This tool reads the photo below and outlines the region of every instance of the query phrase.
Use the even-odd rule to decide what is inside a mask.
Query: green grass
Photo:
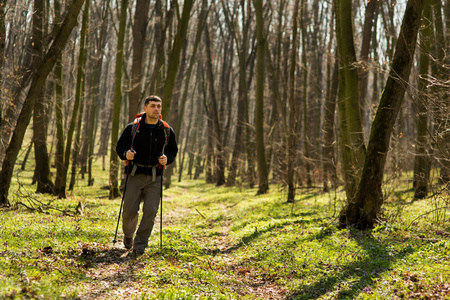
[[[172,187],[164,192],[163,249],[159,248],[159,215],[146,254],[136,259],[126,255],[121,243],[122,235],[119,230],[119,243],[112,244],[121,199],[107,200],[108,191],[99,188],[107,182],[107,177],[98,174],[95,187],[86,187],[82,180],[67,199],[62,200],[34,194],[30,173],[17,173],[11,192],[12,208],[0,210],[0,298],[86,299],[104,298],[153,299],[287,299],[450,299],[450,212],[444,208],[448,202],[448,195],[440,194],[425,200],[412,200],[412,191],[390,192],[378,227],[370,231],[362,232],[351,229],[338,229],[336,218],[344,193],[318,194],[317,190],[299,189],[295,205],[285,203],[286,195],[274,185],[267,195],[255,196],[257,189],[245,189],[217,187],[199,181],[187,180],[180,183],[174,182]],[[36,200],[50,204],[54,209],[45,209],[41,212],[32,212],[21,206],[13,206],[18,202],[29,203]],[[84,215],[71,215],[80,201],[85,205]]]

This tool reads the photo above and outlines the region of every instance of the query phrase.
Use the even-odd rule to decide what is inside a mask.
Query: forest
[[[144,98],[152,94],[162,98],[162,117],[174,129],[179,149],[177,159],[164,171],[164,190],[171,196],[181,187],[200,184],[206,189],[250,191],[254,198],[277,194],[277,202],[295,207],[310,197],[327,196],[333,208],[332,218],[337,230],[349,229],[364,233],[385,224],[390,203],[405,196],[411,202],[431,200],[433,204],[420,214],[438,216],[445,237],[448,233],[450,177],[450,0],[332,0],[328,1],[290,0],[265,1],[261,0],[183,0],[98,0],[0,0],[0,213],[8,214],[19,208],[38,213],[48,210],[67,212],[59,203],[85,203],[74,196],[81,187],[96,191],[88,197],[120,201],[124,180],[124,163],[114,151],[122,129],[142,111]],[[208,219],[196,208],[200,218]]]
[[[305,0],[265,2],[257,1],[127,1],[73,2],[3,0],[1,7],[1,131],[0,156],[1,168],[0,203],[9,205],[9,190],[18,158],[34,150],[36,162],[33,178],[38,193],[49,193],[64,198],[73,187],[79,175],[88,177],[88,184],[95,184],[92,174],[93,161],[101,160],[103,170],[109,172],[110,199],[118,198],[122,164],[113,151],[120,132],[142,109],[142,99],[155,93],[163,99],[162,117],[174,128],[180,148],[179,158],[166,172],[165,187],[185,176],[196,179],[203,173],[207,182],[218,185],[258,187],[258,194],[267,192],[270,184],[282,184],[288,192],[286,201],[294,201],[299,187],[320,187],[326,191],[344,186],[348,205],[343,208],[340,219],[341,226],[372,227],[382,206],[384,178],[395,179],[406,173],[415,198],[421,199],[434,192],[433,183],[438,181],[441,187],[448,187],[450,161],[448,67],[450,16],[448,1],[335,1],[320,3]]]

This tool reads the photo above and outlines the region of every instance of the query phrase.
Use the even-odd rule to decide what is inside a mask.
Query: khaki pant
[[[148,245],[148,240],[151,234],[158,209],[160,200],[161,186],[161,177],[157,176],[154,182],[152,176],[143,174],[133,175],[129,175],[125,193],[123,209],[123,230],[125,237],[132,238],[136,230],[133,247],[137,251],[144,252]],[[136,231],[139,213],[139,207],[141,202],[143,202],[142,209],[143,213],[141,221],[137,230]]]

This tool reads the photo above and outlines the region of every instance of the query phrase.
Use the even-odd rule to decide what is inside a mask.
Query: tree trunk
[[[279,135],[281,139],[280,145],[276,152],[274,150],[273,159],[273,177],[284,183],[283,178],[287,178],[287,169],[286,159],[287,155],[289,131],[288,122],[286,111],[286,105],[287,101],[282,100],[283,97],[279,88],[284,88],[282,74],[279,69],[279,58],[281,54],[281,50],[282,38],[279,32],[277,39],[278,49],[273,54],[274,59],[272,59],[272,55],[269,47],[269,43],[265,43],[266,49],[266,65],[268,69],[269,83],[272,88],[271,89],[272,94],[275,101],[274,102],[277,106],[276,110],[278,119],[281,117],[280,121],[281,125],[277,126],[274,130],[279,130],[281,126],[281,132]],[[285,4],[281,3],[280,6],[280,10],[283,10]],[[282,20],[280,19],[279,29],[281,32]],[[279,18],[282,18],[282,14],[281,13]],[[275,66],[276,60],[278,62]]]
[[[72,113],[72,116],[70,120],[70,125],[68,130],[66,144],[64,154],[64,165],[59,184],[61,185],[55,187],[55,192],[59,198],[66,198],[66,190],[67,178],[70,162],[71,154],[73,154],[73,147],[72,149],[73,137],[75,132],[75,128],[77,124],[79,110],[80,110],[81,95],[83,72],[82,67],[84,60],[85,53],[84,44],[84,40],[85,34],[81,31],[80,46],[80,51],[78,61],[77,79],[75,95],[75,100]],[[85,7],[86,12],[86,6],[89,6],[88,2],[86,2]]]
[[[122,0],[121,5],[120,20],[117,45],[115,73],[114,99],[113,115],[111,137],[109,183],[110,190],[109,199],[115,199],[120,195],[118,183],[119,159],[115,152],[116,145],[118,140],[120,121],[120,116],[122,100],[122,73],[124,53],[124,44],[126,29],[127,14],[128,4],[128,0]]]
[[[233,39],[231,34],[228,34],[228,36],[222,36],[222,39],[226,39],[225,44],[223,48],[222,63],[220,80],[219,89],[220,89],[219,114],[220,118],[219,119],[223,127],[222,136],[222,143],[224,151],[223,157],[224,159],[224,172],[226,163],[227,164],[229,148],[228,143],[230,129],[232,122],[232,111],[233,105],[231,104],[231,100],[230,83],[232,71],[234,52],[234,44]],[[224,176],[224,184],[225,182],[225,174]]]
[[[435,118],[436,122],[436,144],[438,151],[438,159],[440,167],[440,182],[447,185],[450,181],[450,126],[448,123],[448,117],[450,113],[450,95],[448,92],[448,87],[444,83],[450,76],[450,68],[448,68],[450,61],[450,56],[448,54],[450,50],[450,1],[446,1],[447,8],[445,8],[446,32],[444,30],[444,25],[442,13],[442,5],[440,0],[434,0],[434,15],[436,32],[435,55],[438,61],[435,63],[436,69],[436,74],[432,74],[438,79],[440,84],[435,85],[434,89],[438,100],[438,104],[436,108]]]
[[[5,15],[5,10],[6,0],[0,0],[0,94],[2,93],[4,80],[3,77],[3,72],[4,62],[6,43],[6,36]],[[0,125],[2,124],[4,108],[3,103],[3,101],[0,105]],[[1,144],[1,139],[0,142]],[[1,164],[1,159],[0,162]]]
[[[332,16],[329,27],[330,37],[328,44],[327,54],[327,62],[326,81],[327,83],[325,101],[325,107],[323,123],[322,161],[323,173],[323,191],[328,193],[329,189],[328,183],[331,179],[332,187],[336,187],[337,183],[336,157],[334,143],[335,145],[335,122],[336,102],[338,86],[339,66],[337,56],[335,59],[332,71],[332,58],[331,53],[333,48],[334,32],[334,25],[335,1],[333,1],[332,8]]]
[[[254,0],[253,3],[255,8],[256,20],[257,48],[256,78],[255,121],[256,141],[256,145],[258,172],[258,188],[257,195],[267,193],[269,188],[268,177],[268,173],[266,161],[264,137],[264,92],[265,70],[265,44],[263,10],[262,1]]]
[[[170,9],[166,14],[165,21],[163,16],[162,9],[161,0],[157,0],[155,4],[155,8],[157,21],[155,25],[155,37],[154,37],[157,47],[154,70],[149,84],[150,90],[150,94],[154,94],[160,91],[160,83],[162,75],[161,72],[162,67],[165,61],[165,51],[164,47],[166,38],[166,33],[168,28],[172,21],[174,13],[175,0],[170,0]]]
[[[188,46],[187,39],[183,46],[181,64],[176,78],[174,90],[172,98],[173,98],[171,107],[171,111],[168,122],[173,127],[178,127],[178,121],[181,121],[180,110],[180,98],[182,82],[185,75],[186,59],[186,50]],[[166,189],[170,188],[171,180],[178,158],[177,157],[172,164],[168,165],[164,173],[164,186]],[[177,131],[176,130],[177,135],[181,136],[181,131],[179,127]],[[180,171],[181,173],[182,167],[180,163]],[[181,150],[179,155],[181,157]]]
[[[441,177],[443,182],[448,184],[450,181],[450,126],[447,121],[445,130],[445,134],[441,137],[443,142],[442,145],[443,150],[442,156],[444,156],[443,163],[441,170]],[[446,39],[445,52],[445,65],[448,66],[450,65],[450,57],[448,54],[450,51],[450,39],[449,41],[450,33],[450,1],[446,1],[445,12],[446,28],[446,32],[445,36],[447,40]],[[447,113],[447,117],[450,110],[450,94],[446,90],[445,95],[443,100],[445,109]],[[447,68],[447,72],[444,76],[447,81],[450,76],[450,68]]]
[[[193,4],[193,0],[184,1],[181,20],[180,18],[177,29],[177,33],[173,42],[172,49],[169,58],[167,70],[167,74],[163,88],[162,95],[163,106],[164,108],[162,112],[163,119],[169,120],[169,114],[174,112],[174,116],[170,118],[173,120],[178,117],[178,105],[179,95],[176,97],[177,103],[173,105],[176,106],[171,110],[174,89],[180,64],[180,56],[184,47],[184,44],[186,39],[187,31],[190,19],[190,15]],[[168,168],[166,174],[165,187],[168,188],[171,183],[171,177],[175,163]],[[184,62],[182,68],[184,71]]]
[[[57,57],[64,47],[73,28],[76,24],[78,15],[85,0],[73,0],[64,21],[51,46],[44,57],[37,71],[33,72],[31,85],[26,98],[11,140],[7,149],[0,174],[0,205],[9,205],[8,194],[15,163],[22,144],[26,129],[30,121],[35,102],[38,96],[38,92],[43,86],[48,75],[54,67]]]
[[[215,89],[214,80],[214,76],[212,60],[211,48],[211,44],[208,27],[206,26],[204,29],[205,40],[206,56],[206,70],[209,82],[210,101],[209,114],[214,130],[214,140],[216,144],[217,155],[216,156],[215,181],[217,186],[223,185],[225,182],[225,175],[224,154],[222,142],[222,130],[221,125],[219,121],[219,116],[217,99]]]
[[[63,77],[62,56],[60,52],[57,58],[54,71],[55,85],[55,101],[56,135],[56,151],[55,155],[56,173],[54,191],[54,195],[61,195],[61,193],[65,193],[65,183],[62,181],[66,179],[63,174],[68,171],[64,167],[64,128],[63,95],[63,83],[64,79]],[[55,23],[54,30],[55,33],[59,32],[61,25],[61,9],[59,1],[55,1],[54,8]]]
[[[183,5],[183,9],[181,19],[178,24],[177,31],[170,55],[167,68],[168,71],[165,81],[162,93],[162,98],[164,110],[162,111],[163,119],[167,120],[170,112],[173,90],[177,73],[179,68],[180,62],[180,56],[186,36],[189,23],[190,19],[190,15],[192,8],[193,4],[193,0],[186,0]]]
[[[339,84],[338,101],[340,142],[342,157],[342,164],[345,183],[345,188],[348,200],[352,199],[356,190],[363,165],[365,156],[365,150],[364,137],[359,104],[359,93],[358,89],[359,85],[357,69],[354,67],[356,63],[356,57],[353,38],[352,11],[350,8],[352,5],[352,0],[336,0],[336,18],[337,42],[339,57],[339,66],[341,71],[339,73]]]
[[[4,113],[0,127],[0,163],[2,163],[6,154],[6,148],[7,148],[14,130],[15,125],[18,120],[18,113],[21,109],[23,104],[21,102],[22,98],[22,94],[29,83],[35,70],[31,70],[33,57],[32,56],[32,39],[27,39],[21,66],[14,75],[19,79],[11,84],[11,93],[4,92],[13,100],[5,101],[3,109]]]
[[[181,182],[182,178],[182,174],[184,169],[185,163],[185,157],[188,156],[188,160],[191,156],[192,150],[195,144],[196,135],[194,131],[193,135],[193,138],[191,138],[191,134],[193,129],[193,126],[188,126],[186,129],[186,136],[185,141],[187,141],[184,146],[183,158],[180,161],[179,165],[179,169],[178,182]],[[194,111],[195,101],[191,101],[189,111],[191,112],[191,116],[195,116]],[[195,95],[194,91],[193,91],[191,96]]]
[[[36,93],[38,94],[34,105],[33,122],[33,138],[35,149],[35,162],[36,160],[35,170],[37,186],[37,193],[51,193],[53,189],[53,183],[50,174],[50,166],[49,157],[47,149],[47,134],[46,109],[46,103],[44,95],[44,84],[41,89]],[[33,47],[33,70],[37,70],[40,63],[43,52],[44,28],[44,5],[45,5],[43,0],[35,0],[34,3],[33,26],[33,31],[32,35],[34,40]]]
[[[210,159],[210,149],[212,149],[212,144],[210,147],[210,141],[212,141],[211,119],[206,117],[206,121],[200,122],[196,123],[197,135],[198,144],[195,145],[197,149],[197,153],[195,161],[195,166],[194,179],[199,179],[200,174],[204,172],[205,167],[208,168],[208,160]],[[204,75],[203,63],[202,58],[205,56],[200,54],[197,72],[197,77],[199,81],[199,106],[198,111],[199,109],[198,118],[202,115],[204,110],[207,110],[206,107],[207,100]],[[207,183],[213,183],[212,172],[208,172],[209,170],[207,169],[205,173],[205,178]],[[202,164],[202,161],[206,161],[207,162]],[[203,160],[203,157],[206,157],[206,160]]]
[[[23,160],[21,166],[21,170],[24,171],[26,167],[26,164],[28,160],[29,154],[30,154],[34,144],[35,143],[31,142],[30,145],[29,145]]]
[[[287,181],[288,191],[287,202],[291,203],[295,203],[295,194],[296,188],[294,175],[295,175],[297,152],[297,146],[298,138],[296,129],[297,129],[299,110],[299,106],[295,98],[295,73],[297,62],[297,47],[298,43],[297,38],[298,30],[298,13],[300,0],[295,1],[293,20],[292,31],[291,58],[289,76],[289,124],[288,147]]]
[[[89,9],[91,0],[86,0],[84,10],[82,21],[81,33],[80,38],[80,45],[77,75],[77,79],[75,101],[80,103],[79,108],[78,117],[74,120],[76,123],[76,133],[74,145],[72,151],[72,163],[71,178],[69,186],[69,190],[73,190],[75,184],[75,180],[77,171],[78,160],[80,152],[81,146],[81,132],[83,117],[85,98],[85,84],[86,80],[85,69],[86,56],[87,48],[86,50],[87,38],[87,31],[89,20]],[[70,151],[67,148],[66,151]]]
[[[202,130],[200,125],[196,124],[196,125],[189,129],[194,132],[192,133],[193,137],[186,146],[190,147],[189,148],[189,160],[187,174],[189,177],[189,179],[192,179],[193,169],[195,161],[196,155],[197,157],[199,151],[197,147],[198,142],[197,141],[201,139]],[[201,116],[201,106],[200,101],[197,100],[201,98],[197,96],[192,98],[198,101],[193,100],[191,105],[192,109],[192,117],[197,121]],[[199,86],[198,80],[194,86]],[[197,95],[201,95],[198,92]],[[199,121],[195,123],[200,123]],[[199,79],[197,76],[197,80]]]
[[[367,150],[367,154],[359,186],[356,194],[342,210],[340,214],[339,221],[341,227],[352,226],[363,229],[373,227],[383,202],[382,188],[381,190],[387,153],[389,149],[390,139],[397,116],[400,109],[405,91],[405,85],[408,81],[414,56],[414,52],[416,45],[417,35],[421,21],[422,12],[424,5],[424,1],[420,0],[408,0],[399,37],[394,56],[390,73],[381,97],[379,105],[372,125],[370,137]]]
[[[129,107],[128,122],[132,122],[140,109],[141,84],[142,82],[142,72],[144,49],[147,31],[147,20],[150,0],[137,0],[136,3],[133,28],[133,51],[131,75],[131,89],[129,101]]]
[[[330,87],[326,98],[323,131],[324,131],[322,157],[324,177],[324,183],[323,188],[325,192],[329,191],[328,182],[331,180],[333,186],[336,187],[337,183],[336,160],[334,147],[335,141],[335,130],[334,126],[335,122],[336,101],[338,86],[338,80],[339,68],[337,58],[333,68],[333,72],[330,79]]]
[[[214,129],[212,111],[213,111],[210,107],[207,111],[207,127],[211,130],[207,130],[206,143],[206,161],[205,165],[206,169],[205,180],[206,178],[206,183],[212,184],[215,182],[214,173],[214,167],[215,163],[214,158],[214,141],[215,131],[210,129]]]
[[[419,77],[418,88],[419,95],[417,103],[417,117],[416,121],[417,129],[417,137],[414,173],[414,180],[413,187],[415,191],[414,197],[418,199],[422,199],[426,197],[428,193],[428,188],[430,176],[431,161],[428,134],[429,136],[428,115],[429,112],[427,108],[428,96],[426,92],[430,90],[427,88],[428,82],[427,78],[429,74],[429,69],[430,61],[429,56],[431,52],[431,39],[433,38],[432,19],[432,8],[429,0],[426,1],[423,13],[424,16],[422,25],[419,33],[420,41]]]
[[[92,172],[93,161],[94,151],[94,147],[96,132],[97,124],[101,124],[101,122],[97,122],[97,105],[99,93],[99,86],[101,83],[101,78],[104,54],[102,56],[106,41],[105,37],[106,33],[106,23],[107,13],[109,9],[110,4],[110,0],[105,0],[106,3],[104,11],[102,14],[102,21],[100,29],[100,35],[98,39],[97,50],[98,55],[97,56],[94,63],[95,63],[94,72],[92,80],[92,116],[90,126],[90,136],[88,156],[88,186],[92,186],[94,184],[94,180]]]
[[[223,0],[222,2],[221,0],[226,20],[228,27],[233,35],[237,50],[239,63],[239,79],[238,94],[237,107],[236,128],[234,144],[230,163],[228,176],[226,184],[228,186],[234,186],[236,182],[236,177],[242,149],[242,141],[244,125],[244,119],[245,105],[248,101],[247,78],[246,63],[247,59],[248,39],[248,32],[246,24],[245,7],[245,1],[241,0],[240,3],[242,14],[241,18],[242,24],[242,34],[241,38],[233,22],[230,18],[228,8]],[[242,43],[239,43],[240,39]]]
[[[245,177],[249,187],[252,188],[256,185],[255,156],[255,151],[256,147],[255,140],[255,128],[248,125],[244,129],[244,144],[246,156],[247,166]],[[248,64],[247,69],[249,70],[248,73],[247,89],[251,89],[250,88],[252,81],[254,70],[254,63],[256,59],[256,55],[251,55],[249,58],[250,63]],[[244,120],[245,124],[250,124],[250,102],[247,97],[248,102],[245,103],[244,116]]]
[[[303,121],[304,155],[305,159],[304,159],[306,178],[306,183],[307,187],[312,187],[311,170],[311,153],[310,148],[313,143],[311,142],[315,139],[313,134],[311,134],[312,126],[310,126],[310,120],[314,118],[310,116],[313,112],[313,107],[308,102],[314,103],[312,98],[309,102],[308,90],[308,74],[307,51],[306,46],[307,29],[304,20],[306,11],[305,8],[305,1],[303,0],[301,5],[303,13],[300,19],[300,23],[302,43],[301,45],[302,51],[302,60],[301,64],[303,71],[302,77],[303,81],[303,87],[302,85],[303,93]]]
[[[34,138],[33,136],[35,151],[36,171],[37,193],[53,193],[54,185],[51,178],[49,154],[47,148],[47,134],[46,113],[47,106],[50,104],[45,101],[44,91],[41,91],[39,96],[35,102],[33,118],[33,122]]]
[[[374,22],[374,18],[378,2],[379,1],[368,1],[365,12],[365,17],[363,29],[363,34],[360,55],[360,65],[358,69],[359,81],[359,94],[362,123],[365,124],[368,119],[367,111],[369,101],[366,99],[368,83],[368,77],[370,69],[368,65],[369,61],[368,62],[371,41],[372,37],[372,31]]]

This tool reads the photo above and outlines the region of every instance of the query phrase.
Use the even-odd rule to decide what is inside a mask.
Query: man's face
[[[150,101],[147,105],[144,106],[144,112],[151,118],[159,118],[160,113],[161,115],[162,106],[161,102],[154,101]]]

